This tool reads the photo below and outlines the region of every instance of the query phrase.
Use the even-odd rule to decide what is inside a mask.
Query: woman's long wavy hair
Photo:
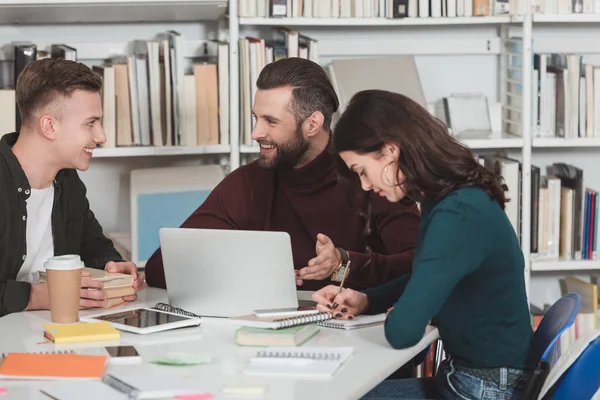
[[[334,129],[333,146],[336,152],[350,151],[365,154],[381,151],[386,144],[396,144],[400,150],[397,169],[405,175],[405,182],[399,182],[396,174],[396,184],[402,184],[409,198],[419,201],[423,198],[428,198],[438,201],[459,188],[478,187],[482,189],[504,209],[507,199],[505,195],[507,188],[501,177],[482,166],[475,157],[471,150],[450,135],[446,126],[417,103],[404,95],[382,90],[366,90],[357,93],[353,96]],[[368,219],[368,194],[362,191],[358,175],[349,170],[343,161],[338,157],[340,180],[347,182],[353,190],[362,214]]]

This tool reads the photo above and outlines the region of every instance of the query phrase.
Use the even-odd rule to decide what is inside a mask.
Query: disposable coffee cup
[[[50,258],[46,261],[45,266],[50,302],[51,321],[55,323],[71,323],[78,322],[79,318],[79,308],[82,272],[84,265],[79,255],[62,255]]]

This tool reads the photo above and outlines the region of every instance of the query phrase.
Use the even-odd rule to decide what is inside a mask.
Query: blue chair
[[[589,400],[600,389],[600,367],[599,363],[600,357],[600,337],[596,337],[588,346],[557,382],[554,386],[552,400],[561,400],[576,399]]]
[[[537,365],[533,375],[529,381],[525,391],[525,399],[535,399],[538,395],[545,379],[550,369],[560,357],[560,337],[569,327],[573,325],[581,303],[581,298],[579,294],[575,293],[571,293],[562,297],[556,302],[552,306],[544,316],[537,329],[534,335],[533,343],[532,356]]]

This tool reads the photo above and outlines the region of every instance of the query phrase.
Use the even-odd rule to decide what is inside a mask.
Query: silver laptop
[[[249,314],[258,309],[265,309],[298,307],[290,236],[284,232],[168,228],[161,228],[159,232],[169,304],[201,316],[214,317],[229,317]]]

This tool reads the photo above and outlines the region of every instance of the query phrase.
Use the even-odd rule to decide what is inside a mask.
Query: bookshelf
[[[540,108],[531,113],[530,151],[532,164],[540,168],[540,175],[552,178],[553,173],[545,171],[546,167],[561,162],[578,168],[583,171],[583,189],[600,190],[600,181],[596,173],[600,164],[598,160],[598,149],[600,145],[600,134],[586,132],[589,111],[578,108],[575,114],[576,128],[566,127],[563,138],[555,131],[543,129],[542,107],[555,107],[544,102],[549,98],[571,98],[570,103],[580,107],[588,102],[581,89],[590,76],[584,73],[583,65],[588,64],[600,66],[600,46],[593,38],[597,36],[600,19],[600,13],[574,13],[546,14],[537,12],[532,14],[530,24],[523,16],[512,18],[523,23],[523,31],[532,46],[535,55],[527,65],[530,73],[524,75],[523,87],[534,87],[525,99],[531,104],[539,104]],[[565,277],[572,276],[589,282],[600,276],[600,260],[591,250],[582,256],[567,254],[569,250],[559,250],[559,255],[542,254],[540,248],[538,253],[529,252],[531,263],[530,288],[533,299],[539,307],[556,300]],[[549,87],[560,88],[545,80],[543,85],[541,77],[548,76],[539,72],[557,72],[539,64],[540,56],[548,54],[582,57],[577,63],[582,66],[580,78],[575,81],[578,86],[576,97],[547,92]],[[594,216],[585,210],[585,191],[582,204],[569,205],[569,196],[560,198],[561,207],[566,206],[569,210],[560,209],[559,235],[561,246],[566,236],[566,243],[573,244],[569,229],[577,230],[564,215],[570,215],[573,208],[583,209],[581,236],[595,247],[597,242],[593,232],[587,234],[585,220],[594,222]],[[558,107],[549,114],[554,121],[561,114]],[[564,93],[570,92],[573,82],[565,82]],[[570,63],[565,69],[565,77],[574,72]],[[568,190],[569,185],[560,180],[560,191]],[[593,107],[599,107],[597,97],[592,96]],[[536,189],[529,184],[530,195],[536,194]],[[533,229],[537,228],[529,218],[526,223]],[[523,201],[523,207],[531,205],[532,198],[527,202]],[[593,74],[594,86],[600,77]],[[595,110],[592,123],[598,124]],[[564,113],[573,118],[572,110]],[[555,62],[548,57],[549,64]],[[541,236],[542,227],[537,230]],[[562,196],[559,191],[555,198]],[[542,207],[537,202],[534,207]],[[564,230],[563,225],[571,228]]]

